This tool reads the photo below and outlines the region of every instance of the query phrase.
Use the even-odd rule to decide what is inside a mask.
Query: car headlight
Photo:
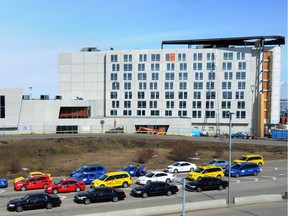
[[[235,172],[231,170],[231,173],[233,173]]]
[[[135,191],[137,190],[133,191],[138,194],[141,194],[141,191]]]
[[[15,204],[10,204],[9,202],[9,207],[15,207]]]

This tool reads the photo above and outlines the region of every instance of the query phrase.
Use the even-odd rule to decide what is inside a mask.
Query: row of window
[[[238,53],[232,52],[224,52],[222,58],[223,56],[223,60],[234,60],[236,57],[236,60],[245,60],[245,53],[243,52],[236,52]],[[165,55],[165,60],[168,61],[187,61],[186,53],[178,53],[177,58],[175,53],[168,53],[166,54]],[[193,61],[203,61],[204,57],[203,53],[193,53]],[[123,61],[126,62],[132,62],[133,60],[133,55],[131,54],[124,54],[123,57]],[[146,54],[139,54],[138,57],[138,61],[141,62],[147,62],[148,60],[148,55]],[[152,62],[155,61],[160,61],[160,54],[150,54],[150,58]],[[208,61],[212,61],[216,58],[214,53],[206,53],[206,59],[204,59]],[[113,53],[110,57],[110,61],[113,62],[118,62],[119,60],[118,55]]]
[[[5,96],[1,95],[0,96],[0,118],[5,118]]]
[[[192,111],[192,113],[191,117],[194,118],[200,118],[201,120],[202,116],[202,113],[206,115],[205,116],[202,117],[208,118],[216,118],[216,112],[214,111],[202,111],[198,110],[200,111]],[[236,111],[236,118],[239,119],[245,119],[246,117],[246,111]],[[189,117],[187,113],[187,110],[178,110],[178,117]],[[136,115],[139,116],[146,116],[148,111],[144,110],[136,110]],[[150,110],[150,116],[160,116],[160,110]],[[132,110],[123,110],[123,116],[132,116]],[[222,113],[221,117],[224,118],[229,118],[229,111],[222,111]],[[173,110],[165,110],[165,116],[173,116]],[[117,116],[118,112],[117,110],[111,110],[110,113],[110,115]]]
[[[232,62],[223,62],[222,65],[222,70],[231,70],[235,69],[242,70],[246,70],[246,62],[239,62],[235,65],[234,66]],[[192,69],[195,70],[215,70],[216,66],[217,65],[213,62],[210,62],[206,63],[206,68],[203,67],[203,63],[193,63],[192,65]],[[122,71],[133,71],[133,64],[125,63],[124,62]],[[178,71],[185,71],[190,70],[187,65],[187,63],[179,63]],[[175,66],[175,63],[167,63],[166,66],[165,70],[169,71],[173,71],[177,70]],[[137,67],[138,72],[139,71],[144,71],[149,70],[148,68],[147,70],[147,65],[143,63],[139,63]],[[150,67],[150,71],[160,71],[160,64],[156,64],[152,63]],[[112,71],[120,71],[120,64],[112,64]]]

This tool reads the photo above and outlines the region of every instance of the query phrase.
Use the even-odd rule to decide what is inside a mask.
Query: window
[[[195,80],[203,80],[203,72],[195,72]]]
[[[193,63],[193,70],[202,70],[202,63]]]
[[[111,80],[117,80],[117,73],[111,73]]]
[[[231,89],[232,83],[230,82],[222,82],[222,89]]]
[[[245,109],[245,101],[237,101],[237,109]]]
[[[244,92],[242,91],[236,91],[235,95],[235,99],[244,99]]]
[[[167,63],[166,68],[167,66],[167,71],[174,71],[175,69],[175,64],[173,63]]]
[[[124,89],[126,90],[130,90],[131,88],[131,83],[129,82],[124,82]]]
[[[118,82],[113,82],[112,85],[112,89],[115,90],[119,90],[120,86],[120,83]]]
[[[166,101],[166,108],[174,108],[174,101]]]
[[[245,53],[243,52],[237,52],[237,60],[245,60]]]
[[[187,99],[187,92],[179,92],[178,94],[178,98],[181,99]]]
[[[223,60],[233,60],[233,53],[231,52],[224,52],[223,55]]]
[[[165,87],[164,87],[166,90],[171,89],[172,91],[173,87],[173,82],[166,82],[164,83]]]
[[[192,106],[194,109],[198,108],[196,109],[201,109],[202,107],[202,102],[200,101],[194,101],[192,102]]]
[[[123,80],[132,80],[132,73],[124,73],[123,76]]]
[[[186,53],[178,53],[178,61],[186,61]]]
[[[157,90],[158,83],[156,82],[150,82],[150,90]]]
[[[244,82],[238,82],[238,89],[245,89],[246,85],[246,83]]]
[[[146,62],[147,60],[147,54],[139,54],[139,62]]]
[[[117,99],[117,93],[118,92],[114,91],[110,93],[110,99]]]
[[[137,116],[145,116],[145,110],[137,110]]]
[[[5,96],[4,95],[0,95],[0,118],[5,118]]]
[[[152,76],[152,80],[159,80],[159,73],[152,73],[151,76]]]
[[[118,64],[112,64],[112,71],[120,71],[120,65]]]
[[[137,108],[146,108],[146,101],[138,101],[137,104]]]
[[[209,90],[214,89],[214,82],[206,82],[206,89]]]
[[[230,91],[226,91],[222,92],[222,99],[232,99],[232,92]]]
[[[111,62],[118,62],[118,56],[116,55],[111,55]]]
[[[154,91],[150,92],[150,98],[153,99],[159,99],[159,92],[158,91],[154,92],[152,92]]]
[[[188,73],[186,72],[180,72],[179,75],[179,80],[187,80],[188,78]]]
[[[119,101],[112,101],[112,108],[119,108]]]
[[[193,87],[195,89],[203,89],[203,83],[201,82],[194,82]]]
[[[145,82],[139,82],[139,90],[146,90],[147,88],[147,83]]]
[[[231,101],[222,101],[222,109],[231,109]]]
[[[145,64],[138,64],[138,71],[145,71]]]
[[[151,66],[151,71],[160,71],[160,64],[158,63],[152,63]]]
[[[237,111],[236,114],[236,118],[241,119],[245,119],[246,117],[246,112],[244,111]]]
[[[223,62],[222,65],[222,70],[232,70],[232,62]]]
[[[124,71],[132,71],[132,64],[124,64]]]
[[[216,97],[216,96],[215,92],[206,92],[206,99],[215,99]]]
[[[192,111],[192,118],[201,118],[201,111]]]
[[[246,72],[236,72],[236,79],[239,80],[245,80],[246,78]]]
[[[196,91],[194,92],[193,93],[193,98],[196,99],[201,99],[201,92],[197,91]]]
[[[174,73],[165,73],[165,80],[174,80]]]
[[[124,54],[124,62],[132,62],[132,54]]]
[[[232,80],[233,78],[233,73],[231,72],[225,72],[224,75],[224,79],[227,80]]]
[[[185,110],[179,110],[178,113],[179,118],[180,117],[184,117],[187,116],[187,111]]]
[[[165,116],[172,116],[172,110],[165,110]]]
[[[160,111],[158,110],[151,110],[150,113],[151,116],[159,116],[160,115]]]
[[[174,99],[174,92],[165,92],[165,99]]]
[[[238,70],[246,70],[246,62],[238,62]]]
[[[131,101],[124,101],[124,108],[131,108]]]
[[[151,59],[152,63],[154,61],[160,61],[160,54],[151,54]]]
[[[58,118],[60,119],[67,118],[87,118],[91,117],[91,108],[89,107],[61,107],[60,109]],[[5,118],[5,109],[4,110],[4,111],[2,110],[3,106],[3,100],[6,98],[4,96],[1,96],[0,97],[1,108],[0,115],[1,118]],[[5,102],[4,104],[4,109],[5,107]],[[4,97],[4,99],[2,98]],[[4,113],[2,113],[3,111]]]
[[[182,90],[186,90],[187,88],[187,83],[185,82],[180,82],[179,85],[179,89]]]
[[[214,60],[214,53],[207,53],[207,61]]]
[[[132,110],[123,110],[123,115],[126,116],[131,116],[132,114]]]
[[[208,118],[215,118],[215,111],[206,111],[205,113],[205,117]]]
[[[193,56],[193,60],[196,61],[202,61],[203,55],[202,53],[194,53]]]
[[[180,71],[186,71],[187,69],[187,63],[180,63]]]
[[[216,74],[215,76],[215,72],[209,72],[208,75],[208,79],[211,80],[215,80]]]
[[[149,108],[157,108],[157,101],[149,101]]]
[[[188,102],[184,101],[179,101],[179,106],[180,110],[181,108],[185,109],[186,107],[186,103]]]
[[[125,99],[132,99],[132,92],[128,91],[125,91]]]
[[[208,67],[205,69],[210,70],[215,70],[215,64],[213,61],[212,63],[208,62],[206,67]]]
[[[140,91],[142,92],[138,92],[138,99],[145,99],[145,92],[144,92]]]
[[[138,73],[138,80],[147,80],[147,74],[145,73]]]
[[[214,101],[206,101],[206,109],[214,109]]]
[[[222,118],[229,118],[230,114],[229,116],[229,111],[222,111]]]

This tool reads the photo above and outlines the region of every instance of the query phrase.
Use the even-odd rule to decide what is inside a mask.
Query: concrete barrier
[[[283,201],[282,195],[280,194],[272,194],[268,195],[260,195],[252,196],[238,197],[234,197],[234,201],[235,205],[240,205],[251,204],[267,202],[272,202]]]

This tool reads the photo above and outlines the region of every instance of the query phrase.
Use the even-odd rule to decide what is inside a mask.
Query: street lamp
[[[113,117],[114,115],[113,125],[114,127],[113,128],[115,133],[116,125],[116,109],[117,99],[116,101],[117,95],[117,91],[116,93],[117,86],[117,82],[114,82],[112,85],[113,92],[114,104]]]
[[[252,135],[254,134],[253,127],[253,111],[254,109],[253,104],[254,94],[253,94],[255,89],[255,85],[250,85],[251,93],[252,93],[251,96],[251,126],[250,131]]]
[[[231,163],[232,165],[231,156],[232,150],[231,135],[232,119],[232,115],[235,114],[229,111],[228,113],[229,115],[229,153],[228,170],[228,192],[227,205],[231,204],[230,203],[230,190],[231,186],[230,182],[231,174]]]

